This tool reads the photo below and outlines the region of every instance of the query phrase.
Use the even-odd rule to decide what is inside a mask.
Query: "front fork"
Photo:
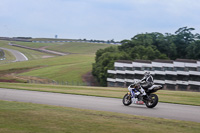
[[[128,98],[130,101],[132,97],[131,92],[129,92],[127,93],[129,97]]]

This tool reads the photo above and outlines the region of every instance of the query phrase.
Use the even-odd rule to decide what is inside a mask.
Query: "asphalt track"
[[[133,104],[129,106],[124,106],[121,99],[109,98],[100,97],[86,96],[78,95],[62,94],[56,93],[40,92],[32,91],[20,90],[8,89],[0,88],[0,100],[16,101],[23,102],[34,103],[52,105],[62,106],[69,107],[85,109],[104,111],[114,112],[128,114],[144,116],[155,117],[161,118],[172,119],[188,121],[200,122],[200,107],[198,106],[182,105],[178,104],[160,103],[154,108],[152,109],[146,108],[146,106],[144,105],[135,105]]]
[[[15,56],[16,60],[12,62],[25,61],[29,59],[22,53],[16,50],[5,48],[0,47],[0,49],[6,50],[10,52]]]

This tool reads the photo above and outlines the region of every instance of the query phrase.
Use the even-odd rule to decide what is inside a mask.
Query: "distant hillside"
[[[6,63],[0,64],[0,81],[5,82],[40,82],[38,83],[44,82],[48,84],[53,81],[60,83],[74,85],[87,85],[96,84],[94,78],[91,74],[92,69],[92,65],[95,59],[94,53],[99,49],[103,49],[110,46],[115,46],[115,45],[99,43],[92,43],[76,42],[42,43],[27,42],[15,41],[9,42],[11,41],[0,40],[0,46],[5,48],[14,49],[19,51],[26,55],[30,60],[25,62],[20,62],[12,63],[12,66],[8,61],[7,65]],[[52,55],[29,49],[26,49],[22,47],[18,47],[7,44],[13,44],[11,43],[32,48],[39,49],[46,49],[65,53],[69,52],[70,53],[76,53],[64,56],[58,56]],[[52,58],[43,58],[45,57],[54,57]]]
[[[99,49],[103,49],[108,47],[112,45],[108,44],[98,43],[93,43],[77,42],[65,42],[55,43],[57,42],[51,43],[41,43],[25,42],[14,42],[12,43],[16,44],[29,47],[33,48],[44,49],[60,52],[67,53],[85,54],[92,54],[97,53],[95,52]]]
[[[92,40],[82,39],[69,39],[53,38],[40,38],[24,37],[0,37],[0,40],[13,41],[29,42],[42,43],[53,43],[68,42],[75,42],[90,43],[103,43],[110,44],[121,45],[121,43],[119,42],[117,42],[113,40],[106,40],[108,41],[102,40],[96,40],[90,39]]]

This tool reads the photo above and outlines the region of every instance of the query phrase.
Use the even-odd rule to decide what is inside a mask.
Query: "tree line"
[[[200,57],[200,34],[191,32],[195,30],[194,28],[182,27],[177,30],[174,34],[168,33],[163,34],[158,32],[146,33],[138,34],[129,40],[123,40],[121,41],[122,45],[118,46],[111,46],[107,48],[103,49],[99,49],[96,53],[95,62],[93,65],[92,73],[96,78],[100,85],[104,86],[108,85],[106,80],[108,76],[107,70],[111,70],[114,69],[114,62],[117,60],[133,60],[137,59],[148,60],[161,59],[170,60],[174,60],[178,58],[185,59],[199,59]]]

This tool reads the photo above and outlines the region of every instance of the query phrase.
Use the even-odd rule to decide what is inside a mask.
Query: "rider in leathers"
[[[145,72],[144,77],[141,79],[142,87],[138,88],[133,88],[133,85],[130,85],[128,88],[129,90],[132,94],[132,96],[137,95],[139,95],[139,93],[137,93],[133,94],[134,93],[133,90],[134,89],[140,90],[139,91],[144,97],[145,99],[146,97],[146,93],[144,89],[148,89],[149,88],[154,84],[153,82],[153,78],[150,73],[151,72]]]
[[[151,85],[152,87],[154,83],[153,82],[153,78],[150,73],[151,72],[145,72],[144,77],[141,79],[142,83],[142,88],[141,86],[140,91],[143,95],[147,95],[146,94],[144,90],[145,89],[147,89],[151,87]]]

